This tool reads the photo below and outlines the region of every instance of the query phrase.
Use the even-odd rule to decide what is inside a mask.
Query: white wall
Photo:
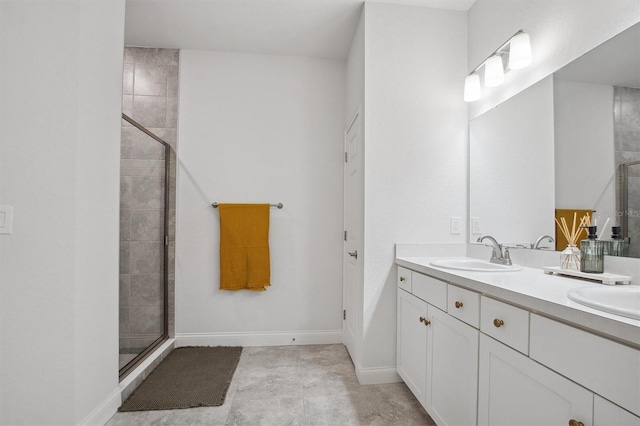
[[[554,161],[554,118],[553,77],[548,77],[470,122],[469,142],[470,146],[469,190],[470,218],[481,218],[481,234],[491,235],[501,243],[534,243],[539,236],[555,234]],[[470,241],[475,242],[480,235],[470,231]],[[572,169],[580,176],[580,169]]]
[[[353,118],[355,111],[360,107],[363,111],[360,112],[364,115],[365,77],[365,65],[364,48],[365,44],[364,35],[364,12],[360,18],[352,42],[346,62],[346,71],[345,122],[347,126]]]
[[[216,344],[230,337],[235,344],[289,343],[297,335],[296,344],[314,338],[308,333],[327,331],[330,339],[341,342],[342,312],[342,254],[343,194],[342,181],[345,78],[344,61],[184,50],[181,54],[180,89],[179,158],[176,245],[176,336],[180,343],[191,337],[202,338],[201,343]],[[219,291],[219,214],[209,203],[214,202],[284,203],[283,210],[271,209],[270,245],[271,249],[271,287],[261,293]],[[263,340],[260,336],[285,332],[284,340]]]
[[[535,0],[477,0],[468,13],[469,24],[468,29],[468,72],[474,68],[518,30],[522,29],[530,34],[534,62],[528,68],[507,73],[504,84],[495,88],[483,88],[483,98],[469,105],[470,119],[477,116],[557,70],[640,20],[640,2],[636,0]],[[463,86],[463,80],[458,83]]]
[[[607,217],[611,218],[609,226],[616,225],[615,201],[614,117],[613,113],[614,91],[612,86],[554,79],[555,148],[556,178],[556,208],[571,209],[588,209],[597,210],[593,217],[599,218],[598,223],[601,227],[605,222]],[[610,229],[605,234],[600,227],[599,235],[608,237]]]
[[[0,2],[0,49],[3,55],[0,70],[0,203],[14,206],[13,234],[0,236],[0,424],[77,424],[83,421],[105,422],[118,406],[118,303],[119,153],[124,11],[124,1],[106,1],[85,2],[69,0],[59,2],[7,0]]]
[[[377,3],[366,3],[365,8],[365,220],[364,324],[363,367],[395,369],[396,335],[396,295],[394,257],[394,243],[399,242],[466,242],[464,219],[460,235],[449,235],[449,216],[466,217],[467,106],[463,101],[463,81],[466,74],[466,13]]]

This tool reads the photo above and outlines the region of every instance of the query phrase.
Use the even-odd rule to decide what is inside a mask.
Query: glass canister
[[[608,250],[604,253],[613,256],[628,256],[629,244],[628,239],[623,239],[620,234],[621,226],[612,226],[612,232],[611,241],[608,242]]]
[[[580,249],[581,253],[581,264],[580,271],[588,273],[604,273],[604,241],[597,240],[596,230],[597,230],[596,226],[588,226],[588,239],[581,241]]]

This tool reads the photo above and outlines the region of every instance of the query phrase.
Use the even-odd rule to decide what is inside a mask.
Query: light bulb
[[[504,72],[503,68],[502,59],[500,55],[494,55],[487,59],[485,63],[485,73],[484,82],[487,87],[493,87],[498,86],[503,83],[504,79]]]
[[[477,100],[481,97],[481,93],[480,78],[478,74],[472,73],[465,78],[464,95],[464,102],[473,102]]]
[[[524,68],[530,64],[532,60],[532,55],[529,34],[522,32],[514,36],[510,41],[509,60],[509,69],[520,69]]]

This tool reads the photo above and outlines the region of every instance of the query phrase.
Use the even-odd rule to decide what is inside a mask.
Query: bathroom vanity
[[[589,282],[544,274],[542,270],[525,267],[506,272],[480,272],[445,269],[431,264],[437,258],[421,257],[397,257],[397,372],[438,425],[560,425],[583,426],[640,425],[640,320],[610,314],[572,302],[565,294],[573,288],[597,285]]]

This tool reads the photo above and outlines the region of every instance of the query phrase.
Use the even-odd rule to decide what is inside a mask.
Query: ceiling
[[[126,0],[125,44],[129,46],[174,48],[267,54],[305,56],[342,59],[346,57],[362,10],[364,0]],[[476,0],[385,0],[386,3],[467,11]]]

